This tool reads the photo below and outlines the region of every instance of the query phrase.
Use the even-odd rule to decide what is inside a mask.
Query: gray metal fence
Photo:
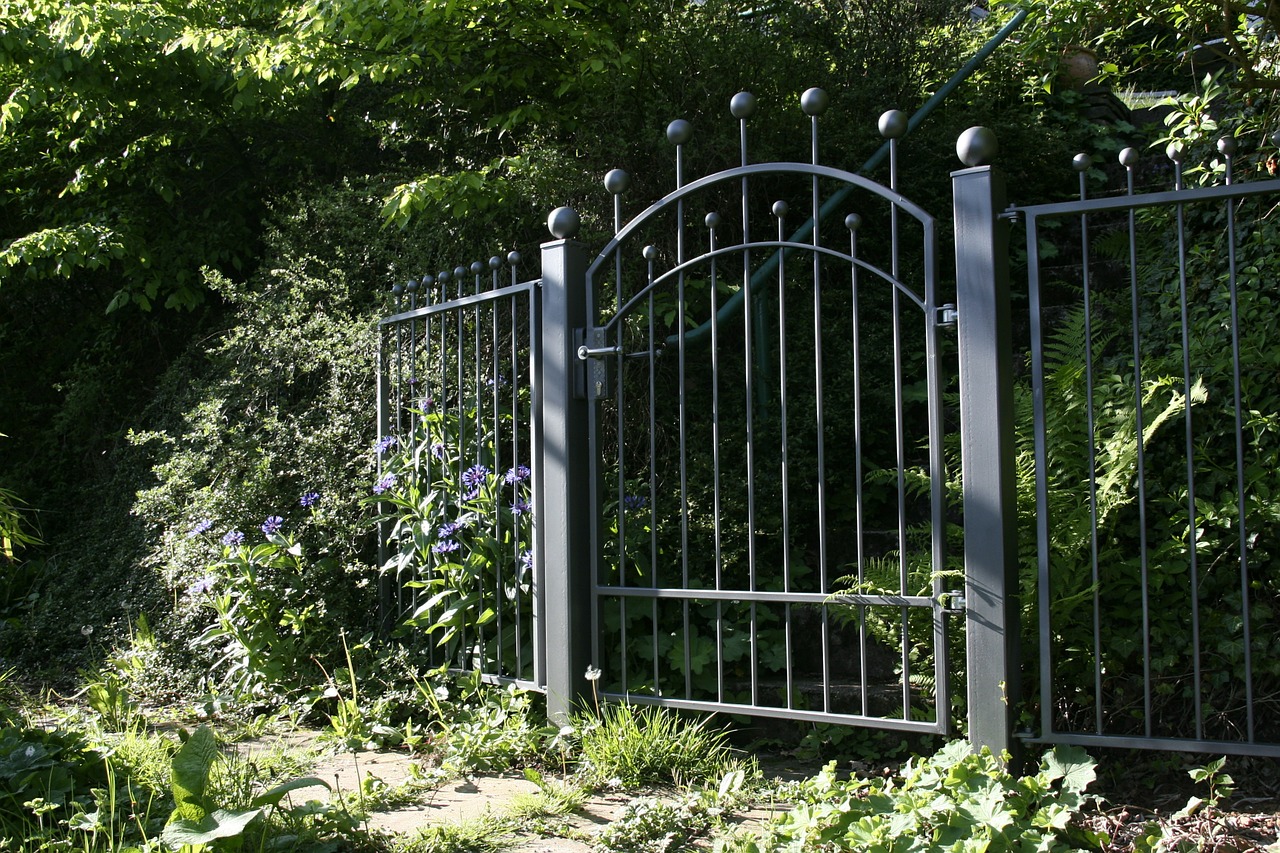
[[[1234,182],[1235,139],[1221,142],[1219,185],[1184,188],[1182,153],[1154,166],[1173,187],[1160,192],[1134,192],[1141,163],[1135,149],[1121,153],[1128,190],[1121,196],[1088,199],[1085,193],[1088,158],[1079,156],[1080,200],[1015,209],[1025,221],[1031,315],[1036,517],[1034,552],[1038,570],[1040,739],[1060,743],[1280,755],[1280,625],[1277,621],[1274,544],[1279,533],[1269,492],[1280,444],[1273,428],[1277,410],[1273,295],[1276,281],[1273,213],[1280,181]],[[1043,261],[1036,248],[1049,239],[1059,248],[1053,261]],[[1071,240],[1052,238],[1066,230],[1075,231]]]
[[[747,141],[755,100],[744,93],[732,102],[742,138],[737,166],[689,181],[683,173],[688,124],[674,121],[675,189],[629,219],[622,216],[630,177],[615,169],[604,181],[614,200],[614,236],[598,254],[577,240],[578,215],[564,207],[552,213],[538,279],[523,283],[497,259],[412,281],[381,326],[380,443],[413,450],[385,456],[385,620],[429,631],[435,660],[543,691],[556,718],[591,696],[688,708],[945,734],[961,706],[950,679],[963,671],[970,740],[996,749],[1013,748],[1026,677],[1039,674],[1025,701],[1039,710],[1039,731],[1018,733],[1031,741],[1280,754],[1273,707],[1280,692],[1271,559],[1276,524],[1258,467],[1280,461],[1272,352],[1245,352],[1243,341],[1269,341],[1266,201],[1280,181],[1183,190],[1136,194],[1102,198],[1074,202],[1008,209],[990,132],[972,128],[957,147],[966,168],[953,172],[957,304],[940,304],[935,220],[897,191],[896,140],[908,126],[898,112],[881,117],[891,161],[886,185],[819,164],[817,153],[825,94],[810,89],[800,103],[811,120],[810,156],[802,162],[751,164]],[[1009,236],[1015,218],[1025,220],[1029,267],[1031,388],[1016,384]],[[959,387],[960,496],[947,497],[943,389]],[[1075,227],[1075,258],[1062,246],[1052,269],[1035,249]],[[963,519],[963,553],[948,554],[947,527]]]
[[[430,275],[396,286],[396,313],[380,321],[378,492],[385,517],[380,528],[383,624],[430,633],[429,660],[483,672],[491,678],[538,688],[543,684],[543,645],[539,633],[540,590],[534,579],[533,558],[536,542],[532,503],[538,480],[532,462],[538,420],[532,356],[538,345],[538,282],[517,280],[518,253]]]

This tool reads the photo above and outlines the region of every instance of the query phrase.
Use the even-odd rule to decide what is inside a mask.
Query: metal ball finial
[[[805,114],[812,117],[821,116],[829,106],[829,96],[823,89],[814,87],[806,90],[800,96],[801,107]]]
[[[404,291],[404,285],[397,283],[391,288],[392,294],[398,297],[402,295]]]
[[[488,260],[488,265],[491,271],[496,271],[502,266],[502,260],[500,256],[495,255],[490,257]]]
[[[443,283],[450,281],[452,277],[452,273],[446,269],[438,272],[436,278],[438,282]]]
[[[470,266],[470,271],[475,275],[479,275],[484,269],[484,264],[479,261],[474,261]]]
[[[418,280],[410,278],[407,282],[405,286],[405,290],[410,293],[413,293],[417,291],[419,284]]]
[[[1131,147],[1127,147],[1120,152],[1118,159],[1120,163],[1127,168],[1132,168],[1137,164],[1140,158],[1140,154],[1137,149]]]
[[[1173,141],[1168,144],[1166,148],[1165,153],[1169,160],[1177,164],[1181,164],[1184,160],[1186,155],[1183,144],[1178,141]]]
[[[862,223],[862,217],[856,213],[850,213],[845,218],[844,223],[847,229],[852,232],[856,232]]]
[[[779,200],[772,205],[772,212],[775,217],[782,219],[787,215],[789,208],[788,204],[785,201]]]
[[[1072,166],[1075,171],[1079,172],[1083,172],[1089,169],[1092,165],[1092,157],[1085,153],[1080,153],[1075,156],[1072,161]]]
[[[1237,143],[1235,137],[1225,136],[1218,140],[1217,145],[1219,152],[1229,157],[1235,154],[1237,147]]]
[[[704,220],[706,227],[710,229],[714,229],[720,225],[722,221],[722,217],[718,213],[713,211],[707,214]]]
[[[604,185],[607,191],[613,195],[620,195],[629,188],[631,177],[625,170],[619,169],[612,169],[605,176],[604,181]]]
[[[731,113],[735,118],[742,119],[750,118],[755,113],[757,106],[757,102],[755,96],[748,92],[740,92],[731,98],[730,109]]]
[[[658,255],[658,251],[656,247],[652,245],[646,245],[642,251],[642,255],[646,260],[651,261],[655,260]]]
[[[420,283],[422,289],[429,290],[435,282],[435,277],[429,274],[422,277]]]
[[[559,207],[551,212],[547,221],[547,226],[552,235],[559,239],[567,239],[577,236],[581,223],[578,213],[569,207]]]
[[[522,260],[521,254],[517,251],[510,251],[507,256],[507,263],[513,267],[517,267]]]
[[[965,130],[958,139],[956,145],[956,152],[958,157],[966,166],[973,167],[989,164],[999,150],[998,141],[995,134],[991,129],[979,125]]]
[[[454,268],[453,273],[455,279],[460,281],[466,277],[468,271],[466,267],[460,265]]]
[[[881,135],[887,139],[896,139],[906,135],[908,124],[908,117],[904,112],[895,109],[884,112],[878,120],[878,128]]]
[[[667,127],[666,134],[669,142],[675,145],[681,145],[689,141],[692,135],[692,125],[687,121],[683,119],[676,119],[669,123]]]
[[[1271,133],[1268,138],[1272,145],[1280,148],[1280,129]]]

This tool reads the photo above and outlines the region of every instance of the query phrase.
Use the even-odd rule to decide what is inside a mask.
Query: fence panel
[[[1025,550],[1038,566],[1040,741],[1280,756],[1280,632],[1275,609],[1279,529],[1271,491],[1280,456],[1275,373],[1280,342],[1273,305],[1275,228],[1270,218],[1280,181],[1231,182],[1233,139],[1224,146],[1225,184],[1184,190],[1181,162],[1173,164],[1174,190],[1136,194],[1137,153],[1129,148],[1121,156],[1129,182],[1124,196],[1085,198],[1086,158],[1078,158],[1080,201],[1017,209],[1025,219],[1029,264],[1033,396],[1021,401],[1025,423],[1033,423],[1033,442],[1023,442],[1023,476],[1034,476],[1036,529]],[[1052,262],[1033,249],[1050,240],[1058,250]]]
[[[541,588],[533,555],[535,550],[533,447],[536,439],[534,357],[538,344],[539,283],[517,281],[518,254],[512,253],[508,273],[498,258],[411,281],[397,295],[397,312],[379,323],[382,343],[379,377],[379,482],[375,490],[381,495],[383,625],[427,634],[430,662],[480,672],[488,678],[539,689],[544,683],[541,632]]]

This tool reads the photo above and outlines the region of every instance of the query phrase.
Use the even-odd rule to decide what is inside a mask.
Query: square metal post
[[[542,579],[542,619],[546,647],[545,680],[549,718],[562,725],[589,693],[585,673],[591,663],[591,540],[588,403],[584,396],[576,393],[576,378],[583,368],[575,341],[575,331],[586,327],[586,247],[574,239],[562,239],[542,245],[541,337],[535,378],[542,408],[534,417],[541,423],[535,439],[535,522],[538,528],[537,557]]]
[[[1014,753],[1013,719],[1021,693],[1019,599],[1011,319],[1008,266],[1008,225],[998,218],[1005,204],[1004,179],[988,165],[952,172],[954,198],[962,461],[969,739],[973,746]]]

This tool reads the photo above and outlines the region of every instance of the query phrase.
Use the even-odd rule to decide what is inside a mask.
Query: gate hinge
[[[997,218],[1008,221],[1012,223],[1016,223],[1021,220],[1022,212],[1012,204],[1006,210],[998,214],[997,213]]]
[[[957,324],[958,316],[958,312],[955,304],[948,303],[937,308],[937,318],[936,325],[939,327],[949,328],[953,327]]]
[[[952,614],[963,614],[966,610],[966,599],[963,591],[948,591],[939,594],[937,598],[937,603],[945,613]]]
[[[603,356],[618,354],[622,349],[618,346],[606,346],[606,336],[605,329],[596,327],[575,330],[575,341],[578,345],[576,350],[578,358],[584,363],[583,370],[579,372],[583,386],[577,389],[580,396],[590,400],[599,400],[609,396],[608,373],[608,365]]]

